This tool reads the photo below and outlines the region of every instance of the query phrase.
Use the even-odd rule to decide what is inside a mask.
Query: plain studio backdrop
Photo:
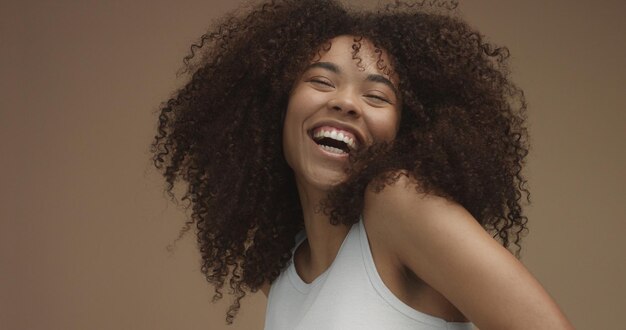
[[[243,1],[103,1],[1,1],[0,10],[0,329],[262,329],[267,298],[260,292],[245,298],[233,327],[225,327],[225,312],[232,299],[228,294],[218,304],[211,304],[213,289],[202,277],[193,233],[187,236],[169,253],[166,248],[176,238],[186,216],[184,211],[169,201],[163,192],[163,181],[151,166],[149,146],[155,133],[157,109],[183,81],[175,75],[190,47],[208,27],[212,19],[238,6]],[[527,169],[532,203],[527,209],[531,233],[525,238],[522,259],[579,329],[613,329],[624,325],[623,312],[626,305],[625,209],[626,73],[625,19],[626,5],[623,1],[461,1],[460,12],[493,43],[509,46],[514,80],[525,90],[528,100],[532,146]]]

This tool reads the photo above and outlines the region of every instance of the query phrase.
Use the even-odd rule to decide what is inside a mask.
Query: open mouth
[[[355,139],[352,134],[326,126],[313,130],[312,135],[313,141],[326,151],[336,154],[348,154],[352,150],[356,150],[356,144]]]

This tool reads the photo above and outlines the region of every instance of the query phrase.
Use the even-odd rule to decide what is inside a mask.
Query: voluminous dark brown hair
[[[454,4],[429,1],[431,5],[395,2],[376,12],[351,11],[332,0],[278,0],[260,4],[244,13],[236,12],[225,17],[191,47],[191,54],[184,59],[190,79],[160,110],[157,134],[152,145],[154,163],[164,174],[170,194],[178,180],[187,184],[183,199],[189,202],[192,212],[186,228],[195,225],[202,259],[202,271],[215,288],[214,300],[222,298],[222,289],[227,278],[235,300],[228,311],[226,321],[230,324],[240,307],[240,301],[248,292],[256,292],[266,280],[274,281],[290,259],[296,233],[303,228],[303,216],[292,171],[285,162],[282,149],[282,121],[291,88],[306,64],[315,59],[334,36],[355,35],[353,53],[356,65],[362,38],[372,41],[379,53],[383,51],[391,55],[391,64],[378,60],[379,68],[394,71],[400,77],[399,88],[402,104],[400,129],[393,143],[374,146],[357,155],[352,155],[347,180],[333,190],[323,205],[333,224],[351,225],[357,222],[362,208],[365,188],[372,183],[378,191],[397,179],[399,173],[406,173],[419,182],[417,190],[449,198],[465,207],[487,231],[519,257],[520,238],[526,230],[526,220],[520,204],[523,192],[530,199],[521,170],[528,152],[527,131],[524,125],[526,105],[522,92],[510,81],[506,62],[508,50],[485,42],[483,37],[445,7]]]

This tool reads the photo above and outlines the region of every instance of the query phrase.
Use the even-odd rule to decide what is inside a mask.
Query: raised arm
[[[440,197],[415,193],[415,183],[403,176],[397,182],[377,194],[369,190],[366,194],[366,216],[377,219],[376,230],[386,237],[394,237],[389,244],[401,263],[449,300],[453,304],[481,330],[498,329],[574,329],[552,298],[526,268],[507,250],[488,234],[468,211],[460,205]]]

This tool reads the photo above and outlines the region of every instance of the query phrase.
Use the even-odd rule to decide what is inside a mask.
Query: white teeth
[[[335,130],[319,130],[315,132],[314,133],[314,138],[323,138],[321,137],[329,138],[346,143],[351,149],[356,149],[356,144],[353,138],[350,137],[346,135],[342,132],[339,132]],[[340,149],[335,148],[335,149],[340,150]]]
[[[332,153],[341,154],[345,154],[346,152],[340,149],[324,145],[320,145],[321,148]]]

